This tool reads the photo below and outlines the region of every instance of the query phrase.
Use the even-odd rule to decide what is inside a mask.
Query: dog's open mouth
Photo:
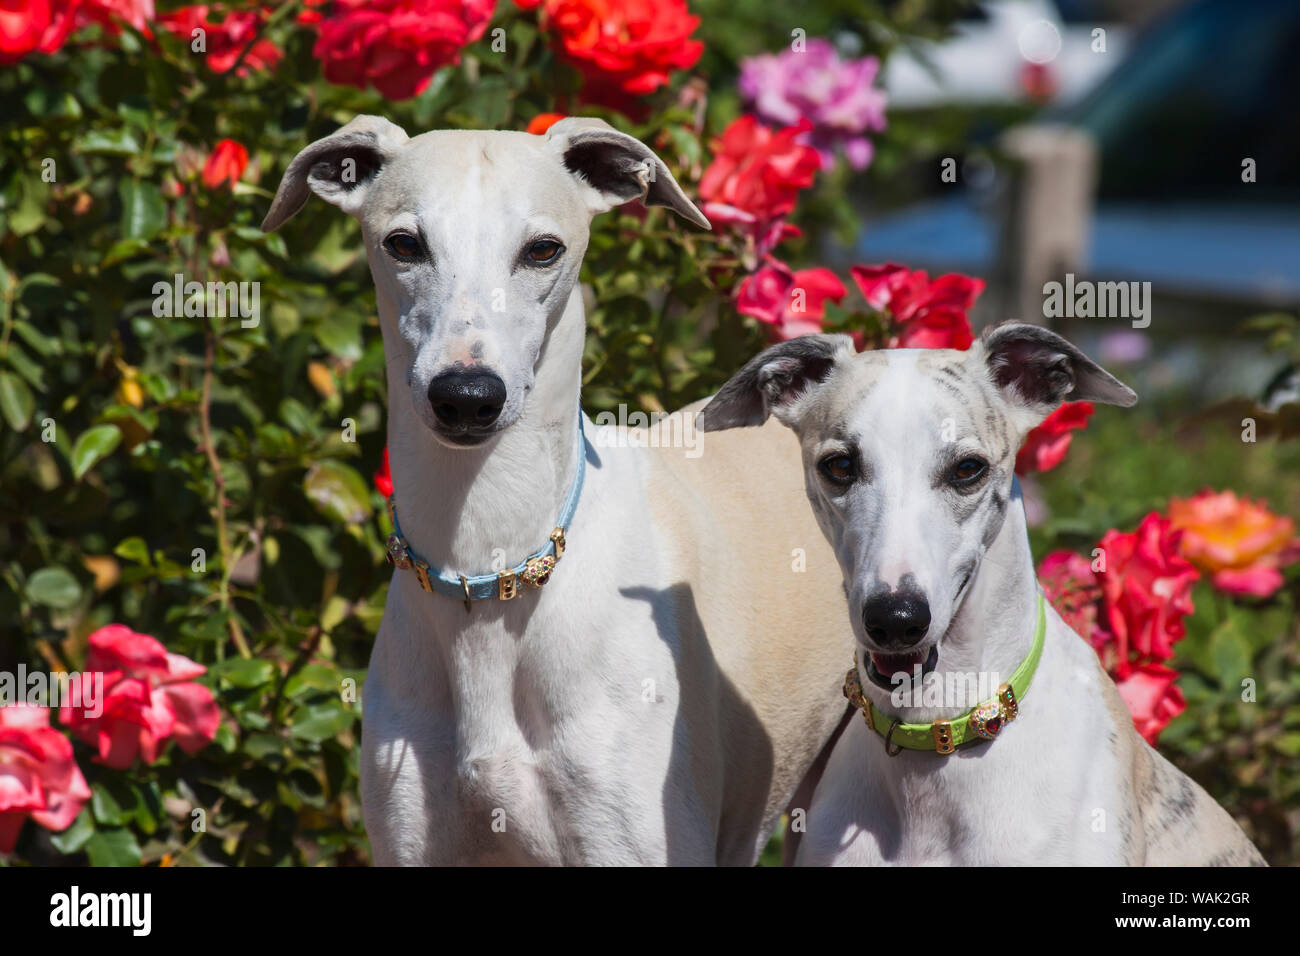
[[[887,690],[893,690],[897,685],[892,676],[902,671],[910,680],[919,664],[922,675],[931,671],[937,666],[938,650],[937,644],[931,646],[928,651],[922,650],[901,654],[869,653],[868,677],[873,683]]]

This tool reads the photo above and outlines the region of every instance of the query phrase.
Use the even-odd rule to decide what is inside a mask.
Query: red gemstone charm
[[[996,699],[984,703],[973,709],[970,714],[968,722],[970,729],[981,739],[990,740],[994,739],[1000,731],[1004,717],[1001,704]]]

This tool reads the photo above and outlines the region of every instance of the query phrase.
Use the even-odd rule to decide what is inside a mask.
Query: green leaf
[[[318,342],[333,355],[349,361],[359,360],[362,355],[361,330],[363,318],[356,312],[345,310],[335,310],[325,316],[316,327],[315,336]]]
[[[1290,757],[1295,757],[1300,756],[1300,733],[1286,733],[1273,742],[1274,749],[1283,754]]]
[[[50,837],[51,844],[62,853],[69,854],[77,852],[95,834],[95,827],[90,808],[84,808],[67,829]]]
[[[65,569],[60,567],[45,567],[35,572],[27,581],[26,592],[29,599],[37,603],[58,609],[65,610],[75,606],[81,599],[82,589],[75,577]]]
[[[114,550],[114,555],[144,566],[149,564],[149,554],[147,546],[143,539],[137,536],[132,536],[121,541]]]
[[[312,466],[305,476],[303,486],[307,496],[321,513],[332,520],[344,523],[358,523],[368,519],[372,512],[369,491],[364,481],[356,471],[344,463],[332,460],[324,460]]]
[[[111,453],[120,442],[122,436],[118,426],[111,424],[102,424],[90,428],[79,437],[75,444],[71,459],[75,477],[79,480],[97,463]]]
[[[119,184],[119,196],[122,202],[121,231],[126,239],[150,239],[157,235],[166,224],[166,204],[158,187],[153,183],[124,179]]]
[[[306,664],[286,682],[284,693],[286,697],[295,698],[312,691],[338,692],[340,688],[340,676],[334,668],[320,664]]]
[[[41,355],[47,358],[63,354],[63,346],[61,341],[57,338],[45,335],[29,323],[18,320],[14,322],[13,328],[15,333],[27,344]]]
[[[83,154],[117,155],[130,156],[138,154],[140,149],[139,145],[130,131],[124,130],[100,130],[92,131],[78,140],[75,146],[76,151]]]
[[[85,845],[92,866],[139,866],[142,858],[140,847],[131,831],[126,829],[110,829],[96,832]]]
[[[107,785],[98,782],[93,788],[91,800],[91,808],[98,823],[109,826],[119,826],[128,822],[133,817],[135,808],[134,802],[129,808],[124,808],[117,796],[109,792]]]
[[[28,385],[20,378],[7,372],[0,372],[0,412],[13,431],[23,431],[30,422],[35,406],[35,399]]]
[[[210,667],[210,672],[236,687],[248,689],[258,687],[269,683],[275,675],[275,667],[271,661],[257,659],[232,658]]]
[[[290,729],[291,735],[297,738],[318,743],[336,736],[351,725],[356,717],[354,712],[344,709],[340,702],[333,702],[300,709],[294,712],[297,718]]]
[[[107,250],[101,262],[101,268],[107,268],[135,257],[148,250],[149,246],[146,240],[139,238],[127,238],[117,240]]]

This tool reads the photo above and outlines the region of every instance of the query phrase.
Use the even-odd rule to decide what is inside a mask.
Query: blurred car
[[[1300,3],[1295,0],[1199,0],[1173,10],[1137,37],[1124,63],[1075,104],[1047,111],[1042,118],[1089,131],[1099,148],[1098,202],[1092,227],[1088,271],[1097,276],[1150,279],[1158,294],[1200,297],[1289,309],[1300,305],[1300,105]],[[951,186],[957,192],[870,221],[856,250],[860,261],[898,260],[935,269],[957,269],[985,276],[994,272],[1000,227],[987,191]],[[1255,182],[1243,181],[1249,159]]]
[[[958,17],[953,36],[939,43],[922,42],[891,55],[883,71],[882,84],[889,93],[891,108],[915,108],[951,103],[979,104],[1054,100],[1069,102],[1091,88],[1121,60],[1128,46],[1129,30],[1125,26],[1101,22],[1066,22],[1061,7],[1050,0],[991,0],[975,4]],[[1104,29],[1104,52],[1095,50],[1093,30]]]

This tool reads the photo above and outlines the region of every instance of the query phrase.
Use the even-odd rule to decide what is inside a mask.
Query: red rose
[[[0,5],[0,66],[16,63],[32,52],[53,53],[60,49],[74,28],[81,0],[4,0]]]
[[[1182,713],[1186,708],[1185,698],[1175,682],[1179,676],[1178,672],[1164,665],[1151,663],[1141,665],[1131,670],[1126,677],[1115,682],[1120,694],[1131,713],[1137,730],[1152,746],[1156,745],[1158,735],[1172,719]]]
[[[766,129],[753,116],[745,115],[733,122],[711,146],[716,156],[702,177],[699,188],[702,210],[713,222],[731,225],[755,240],[759,255],[764,255],[781,239],[797,232],[783,221],[794,209],[800,190],[811,187],[821,159],[815,149],[798,143],[797,139],[811,128],[807,123],[777,131]]]
[[[887,348],[947,348],[965,351],[972,343],[974,337],[966,314],[985,286],[982,280],[958,274],[944,274],[931,282],[924,270],[912,271],[901,265],[888,263],[881,265],[852,267],[849,272],[871,308],[885,313],[893,319],[894,329],[886,344]]]
[[[598,99],[608,99],[606,92],[635,96],[651,93],[669,81],[671,70],[691,68],[703,52],[703,43],[689,38],[699,23],[699,17],[691,16],[684,0],[545,0],[546,16],[566,58],[577,67]]]
[[[1072,431],[1085,428],[1094,411],[1093,403],[1082,401],[1064,403],[1056,409],[1041,423],[1030,431],[1017,455],[1015,469],[1017,474],[1024,475],[1032,471],[1048,471],[1060,464],[1067,452],[1072,439]]]
[[[542,135],[546,133],[550,127],[560,120],[565,118],[565,114],[552,112],[550,113],[541,113],[534,117],[528,124],[525,131],[534,135]]]
[[[848,291],[831,270],[821,267],[793,272],[783,263],[771,257],[758,271],[742,281],[737,294],[737,311],[770,325],[773,339],[783,340],[820,331],[827,299],[838,303]]]
[[[147,36],[152,36],[148,24],[155,18],[154,0],[85,0],[80,22],[94,21],[100,23],[107,32],[115,35],[121,32],[120,22],[125,22]]]
[[[1142,662],[1155,662],[1169,659],[1173,653],[1173,645],[1185,635],[1183,619],[1194,610],[1190,591],[1200,573],[1178,552],[1182,533],[1173,528],[1168,519],[1157,513],[1147,515],[1134,533],[1107,532],[1100,543],[1106,565],[1098,574],[1103,594],[1106,626],[1115,636],[1117,657],[1115,668],[1117,678],[1126,677],[1131,669],[1130,655]]]
[[[202,172],[202,180],[209,189],[217,189],[227,182],[232,186],[240,180],[248,164],[249,156],[247,149],[239,142],[229,139],[224,139],[217,144],[205,162]]]
[[[389,463],[389,449],[385,446],[380,468],[374,474],[373,478],[376,489],[386,498],[391,497],[393,493],[393,487]]]
[[[914,319],[903,324],[897,335],[888,342],[887,347],[894,348],[951,349],[964,350],[969,348],[974,338],[969,322],[964,314],[948,310],[928,311]]]
[[[158,24],[190,45],[194,42],[194,30],[203,29],[205,51],[193,53],[204,57],[209,68],[218,73],[226,73],[232,69],[247,45],[254,40],[269,15],[265,10],[248,10],[230,11],[219,5],[194,5],[159,15]],[[244,76],[251,70],[271,69],[282,57],[282,52],[270,40],[262,39],[256,41],[243,59],[236,75]],[[209,10],[219,15],[225,14],[220,23],[208,20]]]
[[[25,705],[0,706],[0,853],[12,853],[24,820],[30,817],[36,823],[52,831],[62,831],[69,827],[92,794],[74,759],[72,744],[63,734],[50,728],[48,708]]]
[[[482,36],[493,14],[496,0],[337,0],[330,14],[321,21],[313,55],[322,61],[325,77],[332,83],[364,88],[369,84],[390,99],[406,99],[422,93],[439,67],[459,62],[461,49]]]
[[[113,624],[90,634],[86,673],[104,672],[104,692],[100,716],[93,716],[85,706],[76,708],[65,702],[59,718],[79,738],[98,749],[97,761],[116,769],[128,769],[140,755],[146,763],[154,763],[166,739],[173,738],[185,753],[195,753],[213,739],[221,721],[218,709],[209,689],[192,681],[206,669],[183,655],[173,654],[151,636],[135,633],[125,626]]]

